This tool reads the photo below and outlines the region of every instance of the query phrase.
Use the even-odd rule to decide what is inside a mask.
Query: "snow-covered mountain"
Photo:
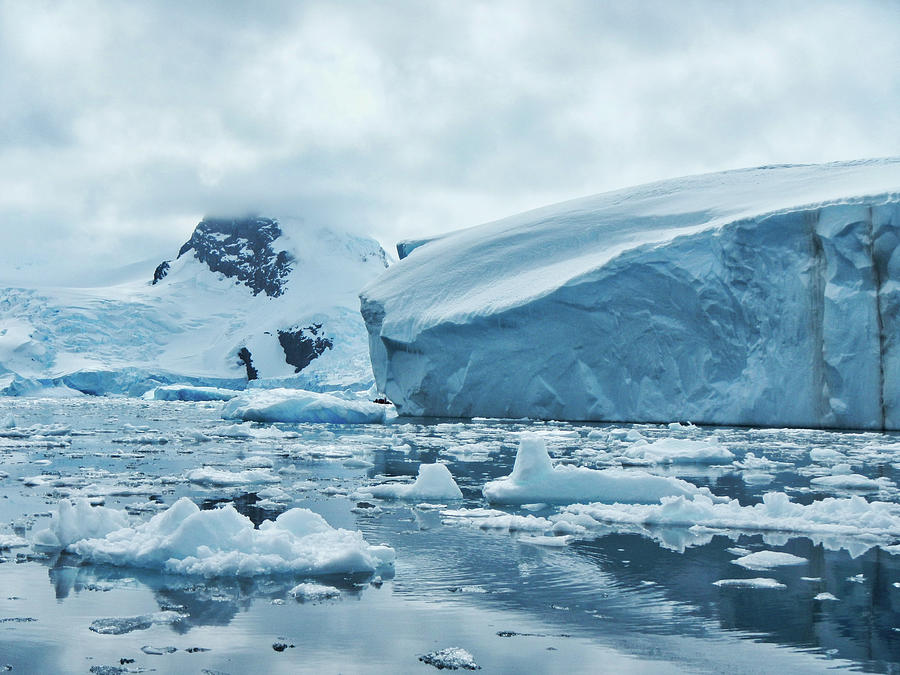
[[[361,293],[377,384],[404,414],[551,418],[577,420],[662,421],[678,420],[737,425],[878,428],[900,429],[900,158],[806,166],[775,166],[676,179],[567,202],[429,240],[400,245],[402,260]]]
[[[364,326],[358,312],[358,290],[387,268],[386,255],[377,241],[292,220],[252,216],[241,218],[205,218],[174,257],[144,271],[141,278],[88,288],[5,288],[0,291],[0,391],[23,394],[40,386],[68,387],[87,393],[139,393],[158,383],[176,382],[243,386],[249,377],[293,379],[295,385],[316,389],[364,386],[371,376]]]

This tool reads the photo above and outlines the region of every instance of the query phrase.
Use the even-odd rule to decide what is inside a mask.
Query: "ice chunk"
[[[702,494],[715,500],[707,488],[699,488],[685,481],[676,478],[655,476],[642,471],[615,469],[596,470],[564,465],[553,467],[543,439],[537,435],[525,433],[521,437],[512,473],[507,477],[487,483],[482,490],[487,502],[499,504],[519,504],[541,502],[556,504],[584,501],[599,501],[613,503],[656,503],[663,497]]]
[[[862,538],[863,544],[873,541],[893,541],[900,533],[900,508],[897,504],[885,502],[870,502],[859,495],[843,499],[829,497],[806,505],[792,502],[786,493],[772,492],[764,495],[762,503],[743,507],[737,500],[715,503],[703,494],[690,497],[665,497],[656,505],[598,504],[572,504],[551,520],[572,523],[585,527],[598,526],[605,523],[624,523],[640,526],[697,526],[722,530],[792,532],[835,538],[843,543],[849,538]]]
[[[53,514],[48,528],[36,532],[33,540],[35,544],[44,547],[62,549],[80,540],[104,536],[109,533],[127,526],[128,520],[125,512],[101,506],[92,506],[87,499],[79,499],[73,504],[67,500],[61,500]]]
[[[787,587],[785,585],[771,578],[750,578],[748,579],[724,579],[713,582],[713,585],[721,587],[751,588],[766,589],[782,589]]]
[[[623,454],[624,458],[633,462],[670,464],[687,463],[706,464],[730,462],[734,459],[734,454],[715,440],[698,441],[685,439],[664,438],[654,442],[639,441],[627,449]]]
[[[145,654],[150,655],[162,655],[174,653],[178,649],[173,646],[168,646],[158,647],[146,645],[141,647],[141,651]]]
[[[420,656],[419,660],[438,669],[459,670],[457,669],[475,670],[480,669],[471,653],[459,647],[450,647]]]
[[[0,533],[0,549],[11,548],[19,548],[27,546],[28,544],[27,540],[19,536],[11,534],[4,534]]]
[[[544,532],[551,529],[553,523],[547,519],[529,514],[525,516],[510,514],[501,511],[482,509],[441,510],[445,523],[453,524],[466,523],[485,530],[500,530],[512,532],[528,531],[533,532]]]
[[[574,200],[447,234],[424,244],[361,291],[361,310],[367,326],[374,373],[379,387],[404,415],[639,421],[689,419],[710,424],[887,429],[900,429],[900,352],[892,339],[899,327],[896,254],[900,208],[900,159],[890,159],[817,165],[767,167],[681,178]]]
[[[846,456],[843,454],[831,448],[814,448],[809,451],[810,458],[813,462],[824,463],[829,463],[842,462],[846,460]]]
[[[257,484],[278,483],[281,479],[268,469],[251,469],[235,472],[214,469],[207,467],[202,467],[188,472],[186,476],[189,481],[200,485],[215,486],[219,487]]]
[[[828,592],[822,592],[815,595],[813,599],[819,601],[838,601],[838,598],[832,594]]]
[[[273,521],[266,520],[256,530],[249,518],[239,514],[231,504],[219,509],[201,511],[189,498],[181,498],[167,510],[138,525],[116,529],[105,535],[88,532],[73,532],[60,539],[68,542],[68,550],[91,562],[160,569],[170,572],[208,576],[248,576],[278,573],[317,575],[335,573],[371,572],[383,568],[393,568],[394,552],[390,547],[368,545],[360,532],[333,528],[319,515],[306,509],[295,508],[281,514]],[[108,517],[92,514],[99,508],[102,514],[118,512],[100,507],[79,510],[79,516],[87,523]]]
[[[346,424],[377,424],[385,422],[386,418],[393,415],[393,406],[373,403],[367,400],[344,399],[332,394],[315,392],[298,389],[282,389],[256,390],[248,391],[224,404],[222,416],[227,419],[241,419],[246,421],[269,422],[287,422],[291,423],[312,422]]]
[[[170,624],[185,619],[188,615],[173,611],[162,611],[154,613],[131,617],[121,617],[97,619],[91,623],[90,630],[100,634],[118,635],[140,630],[144,630],[158,624]]]
[[[805,558],[782,552],[770,551],[759,551],[742,556],[732,561],[732,563],[752,570],[766,570],[781,566],[788,566],[801,565],[809,561]]]
[[[820,486],[825,488],[842,489],[874,491],[894,487],[895,485],[889,478],[883,477],[871,479],[859,474],[851,473],[839,473],[835,475],[814,478],[809,482],[813,485]]]
[[[238,391],[214,387],[183,385],[166,385],[158,387],[145,394],[145,398],[167,401],[193,401],[197,402],[208,401],[228,401],[242,392]]]
[[[376,498],[423,499],[462,499],[463,495],[446,465],[439,463],[432,464],[420,464],[417,478],[413,484],[399,484],[391,483],[372,486],[365,489]]]
[[[334,598],[340,597],[341,594],[340,590],[334,587],[316,583],[305,582],[297,585],[290,589],[289,594],[298,600],[309,602],[321,601]]]

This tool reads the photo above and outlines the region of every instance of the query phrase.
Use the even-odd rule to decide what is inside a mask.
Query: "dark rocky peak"
[[[153,280],[152,281],[152,285],[156,284],[163,279],[167,275],[170,268],[170,261],[162,261],[157,267],[154,272]]]
[[[314,323],[307,327],[278,330],[278,338],[284,352],[286,362],[295,367],[295,372],[298,373],[324,352],[333,348],[333,340],[325,335],[321,323]]]
[[[276,251],[273,243],[281,236],[282,231],[277,220],[258,216],[249,216],[241,218],[205,218],[196,227],[189,241],[180,248],[178,258],[192,250],[195,257],[212,271],[237,280],[248,286],[255,295],[263,292],[272,298],[283,294],[287,279],[292,269],[293,258],[286,250]]]

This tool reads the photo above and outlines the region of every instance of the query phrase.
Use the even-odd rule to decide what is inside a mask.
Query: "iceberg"
[[[413,484],[396,484],[392,483],[376,485],[369,487],[364,490],[377,498],[386,499],[414,499],[418,500],[437,499],[462,499],[463,495],[446,465],[438,463],[428,464],[422,463],[419,467],[417,478]]]
[[[688,482],[677,478],[657,476],[640,470],[610,469],[599,470],[563,465],[553,466],[543,439],[536,434],[522,433],[512,473],[508,476],[488,483],[483,488],[483,495],[488,502],[494,504],[527,504],[532,503],[565,504],[584,501],[591,501],[611,503],[646,504],[658,503],[662,497],[690,497],[701,494],[711,501],[721,500],[705,488],[699,488]]]
[[[406,256],[364,289],[360,296],[377,386],[404,415],[652,422],[690,419],[696,423],[786,427],[900,429],[900,158],[815,165],[764,167],[670,180],[562,203],[407,246]]]
[[[307,509],[295,508],[282,513],[274,521],[266,520],[256,529],[250,519],[240,514],[230,504],[218,509],[202,510],[188,498],[182,497],[170,507],[141,524],[124,526],[124,512],[102,507],[91,507],[84,499],[73,506],[66,501],[61,502],[50,528],[36,534],[35,543],[64,548],[89,562],[156,569],[174,573],[198,575],[207,577],[236,576],[244,577],[268,574],[319,575],[345,573],[370,573],[393,568],[395,553],[391,547],[368,545],[361,532],[333,528],[319,515]]]

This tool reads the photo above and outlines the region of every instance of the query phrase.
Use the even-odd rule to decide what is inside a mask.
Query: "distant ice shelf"
[[[696,423],[819,428],[900,429],[900,158],[817,165],[764,167],[670,180],[563,203],[402,247],[403,259],[362,291],[361,303],[377,385],[404,415],[652,422],[690,419]]]

